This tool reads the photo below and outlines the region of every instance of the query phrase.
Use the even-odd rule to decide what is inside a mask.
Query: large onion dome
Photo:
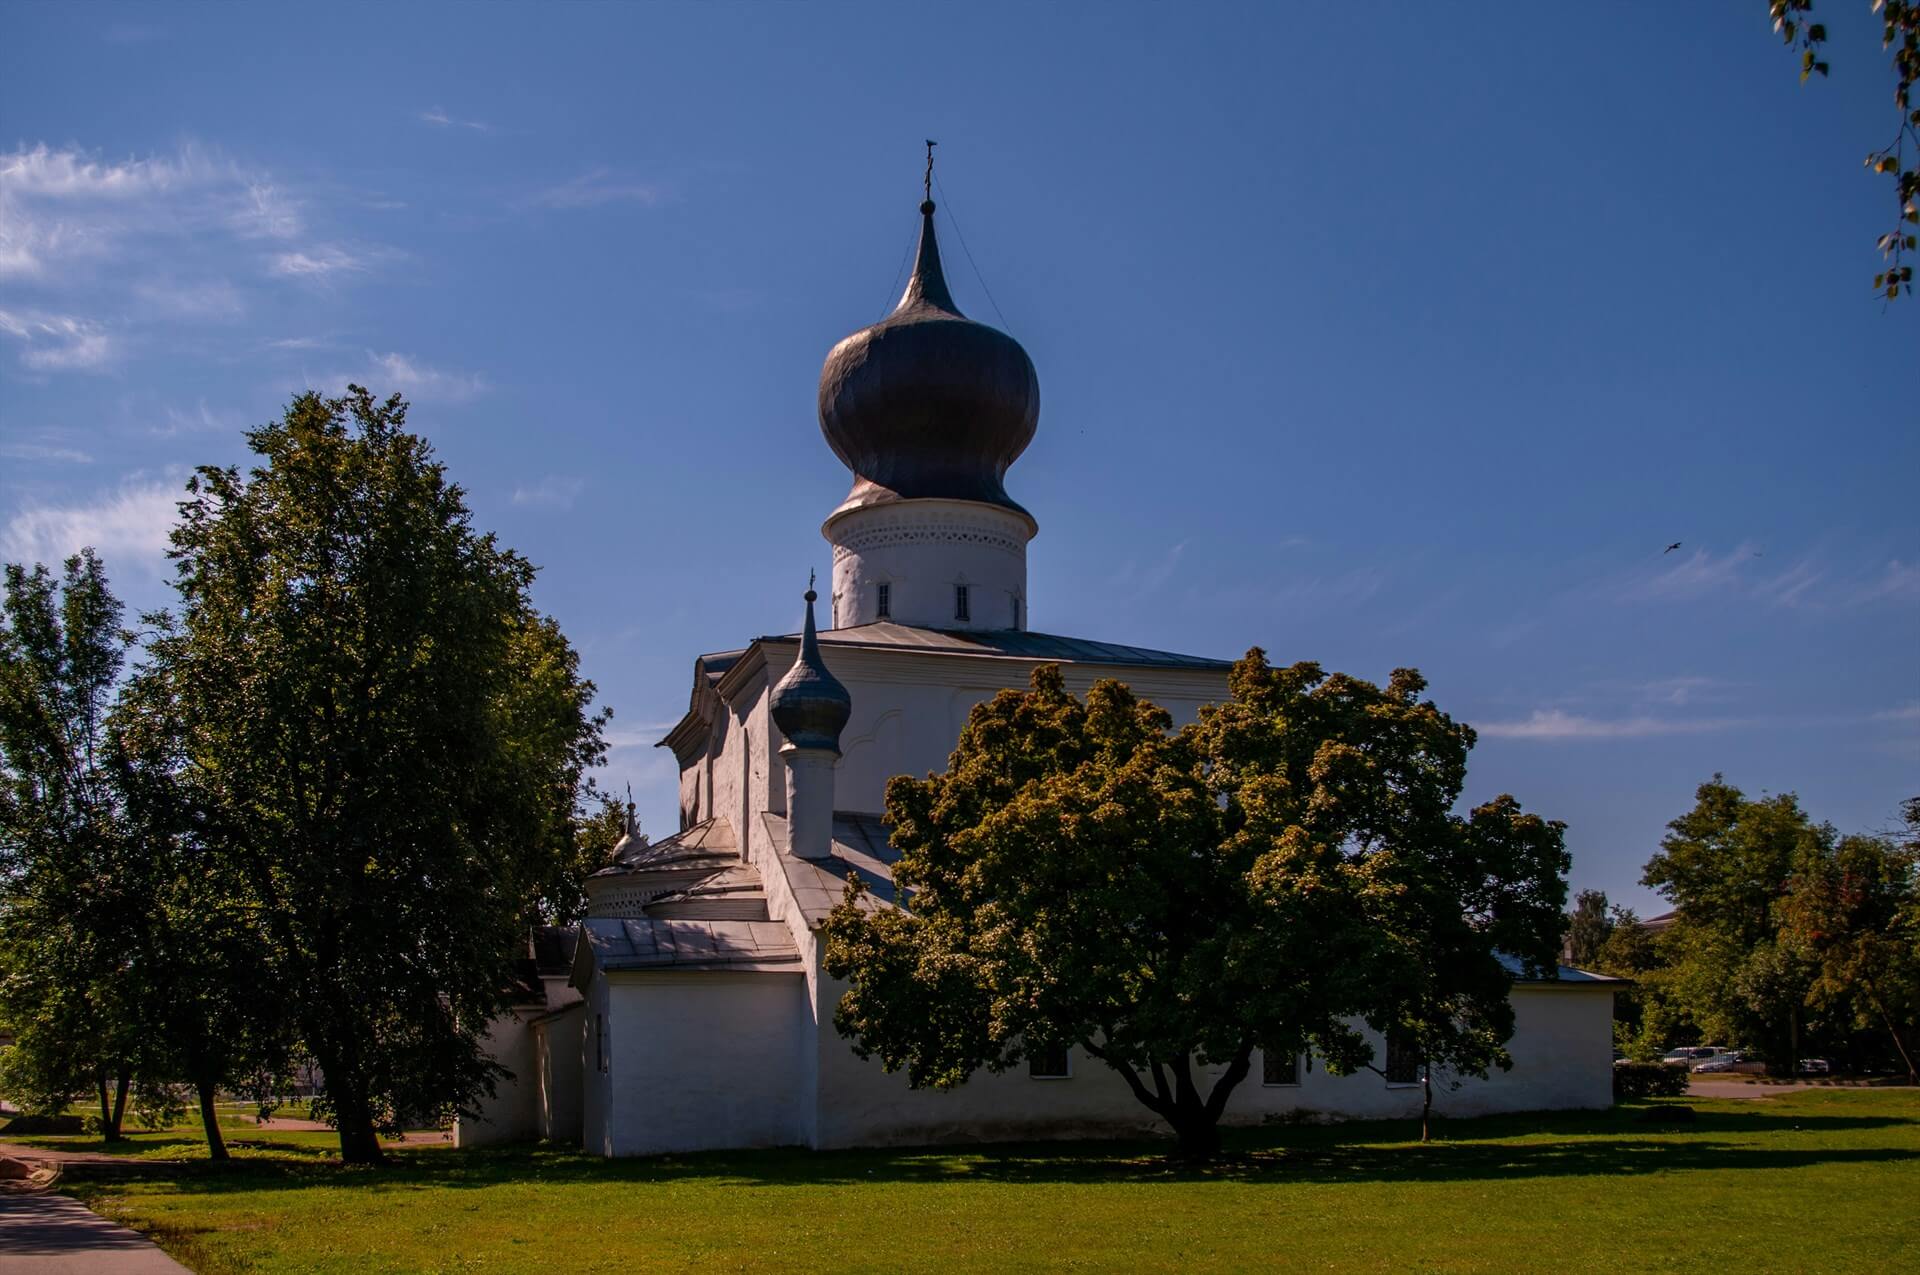
[[[771,716],[790,746],[797,749],[825,749],[838,753],[839,737],[851,715],[851,696],[843,684],[826,668],[817,640],[813,606],[818,596],[810,586],[805,595],[806,608],[800,652],[793,666],[773,690],[770,703]]]
[[[821,430],[835,453],[855,473],[854,487],[837,512],[901,499],[940,498],[985,502],[1027,515],[1003,488],[1004,474],[1032,440],[1037,426],[1039,389],[1034,366],[1022,347],[1010,335],[962,316],[943,278],[930,198],[920,206],[923,220],[915,268],[899,304],[887,318],[840,341],[827,356],[818,389]]]

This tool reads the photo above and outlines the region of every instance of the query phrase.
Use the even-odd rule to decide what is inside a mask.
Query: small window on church
[[[607,1053],[604,1016],[596,1013],[594,1028],[596,1063],[597,1070],[603,1073],[609,1071]]]
[[[1298,1086],[1300,1082],[1299,1057],[1294,1054],[1278,1054],[1273,1051],[1262,1050],[1262,1084],[1268,1086]]]
[[[1029,1049],[1029,1076],[1035,1079],[1063,1079],[1071,1077],[1069,1052],[1066,1046],[1043,1046]]]
[[[877,618],[885,619],[890,617],[890,583],[878,583],[877,588]]]
[[[1021,606],[1020,599],[1017,594],[1010,594],[1012,628],[1018,631],[1021,627]]]
[[[1398,1032],[1390,1032],[1387,1037],[1385,1063],[1383,1069],[1385,1080],[1390,1085],[1412,1085],[1420,1082],[1420,1060],[1417,1045],[1410,1037]]]
[[[962,584],[955,587],[955,619],[965,621],[970,619],[969,608],[969,590],[967,585]]]

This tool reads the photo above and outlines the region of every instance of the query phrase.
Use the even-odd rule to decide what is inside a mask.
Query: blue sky
[[[541,565],[538,602],[560,618],[616,715],[610,779],[633,785],[652,831],[673,825],[672,759],[649,746],[685,707],[693,655],[793,627],[806,570],[830,564],[817,528],[849,480],[818,434],[813,394],[825,350],[887,309],[916,220],[921,138],[938,138],[950,281],[970,314],[1011,327],[1040,369],[1041,432],[1007,483],[1042,525],[1030,557],[1034,628],[1227,656],[1253,645],[1371,677],[1417,665],[1443,707],[1481,728],[1467,798],[1506,792],[1570,826],[1575,882],[1654,909],[1636,880],[1664,825],[1716,769],[1752,791],[1789,789],[1844,830],[1884,827],[1920,784],[1920,434],[1912,397],[1920,302],[1884,309],[1867,290],[1892,200],[1860,160],[1892,127],[1888,72],[1864,4],[1832,6],[1832,81],[1803,87],[1755,2],[1707,5],[1253,6],[314,6],[0,5],[0,549],[11,560],[96,544],[133,602],[165,601],[160,547],[187,467],[245,460],[240,436],[307,386],[403,391],[484,524]]]

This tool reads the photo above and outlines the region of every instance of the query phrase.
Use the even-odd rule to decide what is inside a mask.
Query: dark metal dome
[[[1027,515],[1003,488],[1004,474],[1034,438],[1039,410],[1039,389],[1034,366],[1023,348],[1006,333],[966,318],[958,309],[943,277],[933,222],[934,203],[921,204],[923,220],[915,269],[899,304],[887,318],[840,341],[827,356],[819,385],[819,414],[822,431],[833,450],[855,475],[854,487],[837,512],[900,499],[945,498],[987,502]]]
[[[800,651],[794,665],[774,688],[770,703],[771,717],[791,746],[797,749],[825,749],[838,752],[839,737],[851,715],[851,695],[825,665],[817,641],[813,607],[817,595],[811,587],[805,592],[806,609]]]

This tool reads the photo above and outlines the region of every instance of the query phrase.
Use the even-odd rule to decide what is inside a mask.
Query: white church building
[[[1028,629],[1027,550],[1038,523],[1005,492],[1004,475],[1036,433],[1040,393],[1032,361],[1010,336],[962,316],[943,277],[929,199],[913,273],[897,309],[829,352],[818,389],[821,430],[855,481],[821,528],[834,554],[827,627],[817,632],[811,589],[802,633],[759,637],[739,649],[696,657],[687,713],[661,742],[679,761],[679,832],[649,844],[630,828],[609,865],[588,880],[586,920],[535,934],[523,1002],[490,1026],[488,1047],[510,1073],[480,1116],[457,1122],[460,1145],[549,1138],[610,1156],[785,1145],[817,1147],[1138,1133],[1162,1128],[1116,1073],[1072,1050],[1001,1075],[981,1073],[953,1092],[918,1090],[857,1055],[832,1024],[842,987],[823,972],[820,926],[855,874],[866,881],[871,907],[895,906],[883,807],[889,777],[943,770],[970,710],[1002,689],[1025,687],[1036,665],[1056,662],[1073,692],[1114,677],[1184,722],[1227,694],[1228,662]],[[1563,968],[1556,979],[1514,984],[1513,1070],[1434,1091],[1438,1111],[1454,1115],[1610,1105],[1613,980]],[[1333,1077],[1306,1058],[1262,1058],[1232,1096],[1225,1121],[1245,1124],[1290,1115],[1417,1117],[1422,1090],[1410,1072]]]

